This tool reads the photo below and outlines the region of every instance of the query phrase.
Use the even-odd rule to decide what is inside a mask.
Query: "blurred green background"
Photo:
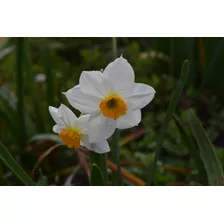
[[[112,38],[0,38],[0,139],[28,174],[41,185],[88,185],[89,156],[56,144],[60,143],[58,136],[53,133],[52,128],[54,123],[48,111],[48,105],[57,107],[62,103],[71,107],[62,93],[78,83],[80,74],[84,70],[102,70],[113,60]],[[224,38],[195,38],[117,38],[118,56],[123,55],[133,67],[136,75],[136,81],[151,85],[157,91],[154,100],[142,110],[142,121],[138,127],[121,131],[120,142],[120,155],[121,165],[124,170],[124,185],[140,185],[147,180],[148,166],[152,164],[157,144],[156,138],[163,122],[172,93],[180,76],[181,68],[184,59],[188,59],[190,63],[190,71],[186,85],[175,113],[180,118],[185,129],[190,132],[187,115],[188,109],[191,108],[195,111],[212,142],[222,166],[224,165],[224,58]],[[182,138],[172,119],[166,133],[155,176],[154,185],[202,185],[195,165]],[[0,185],[22,185],[19,181],[0,160]],[[108,174],[114,173],[114,164],[109,164]],[[73,111],[79,116],[78,111]],[[34,167],[39,159],[39,164]]]

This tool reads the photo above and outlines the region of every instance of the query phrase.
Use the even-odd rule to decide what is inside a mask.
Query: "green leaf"
[[[112,180],[114,186],[120,186],[118,185],[122,186],[123,185],[123,181],[121,171],[120,161],[119,154],[119,141],[120,131],[117,129],[113,135],[112,144],[113,142],[113,150],[111,151],[112,155],[112,161],[116,164],[117,168],[117,171],[112,173],[112,178],[113,182]]]
[[[202,126],[200,122],[193,112],[191,108],[188,115],[188,117],[192,133],[195,139],[200,150],[200,155],[204,163],[205,168],[207,172],[209,185],[213,186],[214,185],[223,185],[223,179],[222,181],[223,176],[223,172],[221,164],[216,155],[215,150],[210,140]]]
[[[18,102],[18,101],[17,97],[13,94],[13,92],[9,90],[7,86],[2,85],[1,87],[0,85],[0,108],[5,115],[4,116],[4,117],[8,117],[8,119],[10,122],[9,126],[14,126],[14,130],[10,130],[14,132],[15,132],[16,135],[14,136],[18,135],[19,131],[16,131],[19,129],[18,125],[18,121],[17,110],[16,106]],[[36,132],[35,126],[33,120],[31,120],[27,112],[24,111],[25,122],[27,131],[29,135],[31,135]]]
[[[183,125],[176,115],[174,114],[173,116],[176,126],[177,127],[182,138],[188,149],[191,156],[192,157],[199,172],[199,173],[205,182],[205,184],[208,184],[207,179],[207,173],[203,162],[200,156],[200,150],[197,145],[197,144],[194,140],[193,136],[191,134],[189,137],[185,131]]]
[[[4,146],[4,145],[0,140],[0,157],[1,159],[8,168],[26,185],[29,186],[34,186],[36,185],[27,174],[21,167],[18,163],[12,156],[8,149]]]
[[[19,136],[19,142],[21,147],[23,147],[25,145],[26,137],[26,128],[25,124],[24,107],[24,65],[23,67],[24,61],[24,38],[20,37],[19,37],[17,38],[16,39],[16,74],[17,92],[18,101],[17,104],[17,114],[18,118],[19,130],[20,130],[18,134]]]
[[[224,44],[224,40],[222,37],[221,39],[217,45],[218,45],[214,51],[213,55],[212,56],[212,60],[209,62],[208,67],[206,70],[206,73],[203,79],[200,88],[199,86],[198,95],[204,89],[213,78],[215,70],[217,66],[218,60],[220,59],[222,51]]]
[[[181,75],[177,85],[173,93],[171,101],[168,107],[168,109],[166,113],[165,119],[162,125],[160,133],[158,134],[156,151],[155,152],[155,158],[152,167],[149,167],[148,178],[148,185],[151,185],[154,179],[154,175],[156,168],[157,160],[159,159],[161,147],[162,147],[164,138],[170,121],[172,119],[172,115],[174,112],[178,104],[180,98],[182,94],[184,86],[188,78],[189,70],[189,61],[187,60],[185,60],[182,66]]]
[[[90,185],[93,186],[104,186],[104,181],[102,173],[100,169],[96,164],[92,164],[91,174],[90,181]]]
[[[38,132],[42,133],[45,132],[45,123],[43,119],[44,116],[43,111],[43,103],[41,103],[40,95],[36,85],[35,85],[34,81],[34,77],[32,71],[32,64],[30,50],[29,39],[27,38],[25,38],[25,54],[24,56],[26,76],[25,75],[26,82],[26,86],[25,86],[29,93],[32,98],[31,106],[33,104],[35,110],[34,119],[39,122],[36,122],[36,126],[38,130]]]
[[[95,165],[99,166],[103,176],[104,184],[105,186],[108,185],[108,181],[107,164],[107,153],[103,153],[103,154],[96,153],[92,151],[91,152],[91,160],[92,164],[97,164]]]

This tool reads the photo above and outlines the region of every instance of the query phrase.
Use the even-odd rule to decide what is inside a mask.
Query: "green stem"
[[[108,181],[107,164],[107,153],[101,154],[96,153],[91,151],[91,155],[90,156],[92,165],[93,164],[95,163],[100,169],[103,175],[104,183],[105,187],[106,186],[108,185]]]
[[[174,72],[175,74],[174,70],[175,66],[174,62],[175,64],[175,38],[173,37],[171,38],[170,39],[170,54],[171,58],[170,67],[170,75],[174,77]]]
[[[172,119],[172,116],[175,111],[183,91],[186,80],[188,80],[189,68],[189,64],[188,60],[185,60],[182,66],[180,79],[179,80],[173,92],[171,101],[170,101],[166,114],[164,121],[161,127],[160,133],[157,136],[157,145],[155,151],[155,157],[152,166],[149,167],[148,176],[148,185],[152,185],[154,181],[155,172],[156,170],[157,162],[159,158],[161,153],[161,149],[163,145],[163,141],[165,137],[166,132],[171,119]]]
[[[120,161],[119,156],[119,130],[116,130],[113,136],[113,145],[112,156],[112,160],[117,166],[117,172],[114,172],[113,175],[113,185],[117,186],[122,185],[123,185],[123,181],[121,173]]]
[[[103,153],[105,154],[100,154],[100,165],[104,179],[105,186],[108,185],[108,178],[107,167],[108,169],[107,162],[107,153]]]
[[[116,37],[112,37],[112,43],[113,55],[114,59],[117,58],[118,55],[117,50],[117,38]]]
[[[113,185],[117,186],[118,185],[123,185],[123,181],[121,173],[120,161],[119,156],[119,130],[116,130],[113,136],[113,141],[112,156],[112,160],[117,166],[117,172],[114,172],[112,177],[113,183]],[[113,55],[114,59],[117,58],[118,54],[117,39],[116,37],[112,37],[112,43]]]
[[[20,38],[16,38],[16,57],[17,81],[17,95],[18,99],[17,106],[18,119],[19,127],[19,143],[21,147],[23,147],[25,143],[26,137],[25,123],[24,112],[24,86],[23,73],[24,53],[24,38],[18,37]]]

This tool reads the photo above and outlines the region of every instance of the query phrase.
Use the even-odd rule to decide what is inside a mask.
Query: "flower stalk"
[[[119,185],[123,185],[123,181],[121,171],[119,155],[119,136],[120,134],[118,129],[116,129],[115,133],[114,133],[112,142],[113,146],[112,153],[112,160],[117,166],[117,171],[113,173],[112,181],[113,185],[117,186]],[[115,60],[117,57],[117,39],[116,37],[112,37],[112,40],[113,56]]]
[[[24,42],[25,42],[24,38],[20,37],[16,38],[16,57],[17,81],[17,95],[18,99],[17,106],[18,119],[19,125],[20,134],[19,141],[21,147],[23,147],[25,143],[26,137],[25,123],[24,110],[24,80],[23,76],[24,70],[23,71],[24,50],[24,46],[25,46]]]

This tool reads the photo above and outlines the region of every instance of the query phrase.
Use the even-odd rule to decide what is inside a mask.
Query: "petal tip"
[[[52,106],[48,106],[48,109],[50,113],[53,112],[57,112],[58,108]]]

